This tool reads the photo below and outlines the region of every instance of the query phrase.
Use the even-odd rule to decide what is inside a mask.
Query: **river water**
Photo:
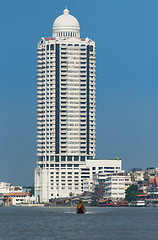
[[[101,207],[87,208],[87,213],[82,215],[76,214],[76,208],[60,208],[38,207],[0,207],[0,240],[47,240],[51,239],[56,240],[125,240],[158,240],[158,208],[105,208]]]

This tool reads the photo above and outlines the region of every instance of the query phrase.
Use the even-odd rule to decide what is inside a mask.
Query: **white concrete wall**
[[[105,179],[105,183],[104,192],[105,190],[103,197],[105,198],[109,198],[116,199],[123,198],[124,200],[125,196],[125,176],[120,176],[112,175],[114,176],[107,177],[106,181]]]
[[[92,182],[93,182],[93,178],[94,172],[93,167],[97,168],[96,169],[95,172],[99,173],[99,168],[101,167],[106,172],[107,168],[112,173],[120,172],[122,171],[121,166],[121,160],[89,160],[82,164],[80,164],[77,168],[73,162],[71,168],[66,167],[64,168],[59,167],[59,169],[48,169],[46,170],[37,168],[35,171],[35,196],[37,201],[38,199],[38,194],[40,197],[40,202],[47,202],[52,198],[65,197],[69,197],[70,193],[73,193],[73,195],[81,194],[84,191],[92,191],[91,181]],[[86,185],[87,183],[88,181],[88,186]]]

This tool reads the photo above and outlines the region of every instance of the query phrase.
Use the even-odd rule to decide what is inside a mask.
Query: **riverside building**
[[[69,14],[68,9],[65,9],[62,15],[57,18],[54,22],[52,32],[52,37],[42,37],[38,43],[37,54],[37,145],[37,166],[35,170],[35,194],[37,202],[48,202],[51,198],[66,197],[73,195],[81,194],[83,190],[83,179],[90,178],[92,171],[92,163],[87,165],[87,162],[100,160],[94,160],[95,156],[95,63],[96,59],[95,54],[95,42],[88,38],[84,39],[80,38],[80,27],[76,18]]]
[[[114,176],[110,176],[105,179],[104,188],[104,193],[103,197],[108,198],[117,199],[121,198],[124,199],[125,197],[125,176],[117,175],[112,175]]]

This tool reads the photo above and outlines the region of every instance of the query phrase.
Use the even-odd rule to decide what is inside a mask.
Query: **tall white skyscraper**
[[[35,172],[35,191],[36,199],[41,202],[45,202],[52,198],[68,196],[70,193],[79,194],[82,192],[82,182],[86,174],[86,170],[82,173],[81,169],[86,169],[86,161],[91,160],[95,158],[95,63],[96,59],[95,54],[95,42],[88,38],[80,39],[80,27],[76,18],[69,14],[68,9],[65,9],[62,15],[57,18],[54,22],[52,32],[52,37],[42,37],[38,43],[37,78],[37,166]]]

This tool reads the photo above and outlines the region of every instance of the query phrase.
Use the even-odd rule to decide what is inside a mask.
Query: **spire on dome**
[[[63,12],[64,15],[69,15],[69,10],[66,8],[68,7],[66,7]]]

